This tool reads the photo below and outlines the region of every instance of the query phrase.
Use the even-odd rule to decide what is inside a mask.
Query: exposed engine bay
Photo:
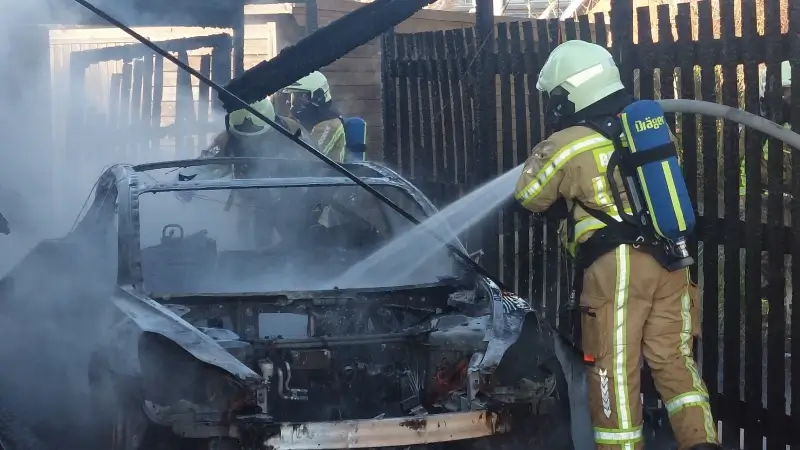
[[[171,300],[167,307],[206,335],[262,377],[264,381],[255,391],[254,401],[236,413],[243,416],[257,415],[269,422],[329,421],[425,415],[449,411],[466,411],[487,408],[489,404],[525,404],[538,410],[541,403],[552,396],[555,388],[555,374],[541,371],[510,386],[493,385],[487,376],[476,369],[487,348],[487,333],[491,319],[488,298],[478,299],[473,291],[456,286],[443,285],[382,293],[339,294],[317,293],[311,298],[302,299],[292,296],[223,298],[194,297]],[[146,400],[157,421],[167,425],[168,417],[194,410],[232,406],[224,403],[213,405],[218,389],[198,406],[176,387],[182,385],[171,375],[186,372],[174,366],[175,357],[148,351],[140,355]]]

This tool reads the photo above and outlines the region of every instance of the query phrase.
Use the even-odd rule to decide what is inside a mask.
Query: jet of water
[[[452,262],[452,257],[444,251],[446,242],[452,242],[461,234],[483,220],[504,203],[512,194],[516,183],[522,171],[522,164],[483,185],[389,242],[364,260],[351,267],[334,282],[334,286],[343,287],[392,286],[433,282],[437,281],[437,276],[448,275],[447,271],[441,272],[419,270],[425,267],[447,267],[447,262]],[[440,258],[447,259],[441,263],[434,265]]]

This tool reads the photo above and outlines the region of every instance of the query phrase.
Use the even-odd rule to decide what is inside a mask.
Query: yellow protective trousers
[[[692,352],[693,335],[699,334],[697,287],[689,280],[688,270],[668,272],[650,255],[625,244],[602,256],[586,269],[581,297],[582,346],[586,355],[594,358],[594,363],[588,366],[589,402],[597,449],[636,450],[643,448],[642,420],[642,405],[640,393],[641,355],[645,358],[652,371],[656,387],[664,402],[680,449],[685,449],[700,443],[718,443],[716,422],[712,418],[706,386],[698,373]]]

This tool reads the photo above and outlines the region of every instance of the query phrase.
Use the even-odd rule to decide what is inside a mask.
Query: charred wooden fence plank
[[[743,241],[746,245],[744,267],[744,311],[745,315],[744,326],[745,349],[744,354],[744,401],[748,404],[756,405],[762,403],[763,364],[762,310],[761,299],[761,263],[762,229],[761,225],[760,162],[758,157],[745,158],[745,166],[747,189],[744,200],[745,235]],[[759,409],[747,408],[744,419],[744,448],[757,448],[762,446],[764,431]],[[758,80],[758,55],[754,46],[745,46],[742,50],[745,63],[743,69],[745,80]],[[757,21],[755,5],[746,1],[742,6],[742,34],[750,35],[757,32]],[[745,110],[758,115],[759,109],[759,95],[758,86],[748,82],[745,87]],[[760,155],[761,138],[759,133],[752,130],[745,130],[745,155]]]
[[[770,420],[766,430],[768,450],[785,449],[785,443],[782,437],[784,431],[777,423],[784,415],[786,377],[785,364],[786,338],[785,295],[785,266],[783,233],[781,232],[785,224],[784,203],[784,166],[783,143],[774,139],[769,139],[768,145],[767,182],[768,191],[766,220],[769,232],[767,236],[768,260],[767,295],[768,302],[767,335],[767,404]],[[779,52],[781,42],[785,40],[781,35],[781,7],[779,2],[771,1],[764,4],[767,74],[766,98],[769,110],[778,113],[783,111],[782,94],[780,87],[768,85],[781,79],[781,61],[785,59],[787,54]],[[776,114],[773,119],[781,123],[789,119]]]
[[[384,138],[383,136],[384,147],[382,151],[384,161],[388,162],[391,167],[399,167],[399,154],[397,104],[398,95],[397,90],[397,77],[392,75],[392,62],[397,60],[395,33],[391,31],[384,34],[381,38],[381,51],[383,56],[381,62],[382,105],[381,106],[383,128]]]
[[[501,117],[502,161],[501,161],[503,172],[509,170],[514,167],[514,129],[512,101],[512,62],[509,45],[508,28],[507,23],[498,23],[497,28],[498,54],[498,72],[500,80],[500,97]],[[501,231],[502,247],[500,272],[503,282],[508,286],[512,286],[516,289],[516,277],[513,256],[516,252],[513,211],[506,208],[500,218],[502,227]]]
[[[730,445],[740,445],[740,429],[744,424],[740,422],[739,401],[741,349],[740,315],[741,295],[740,283],[724,282],[722,307],[724,311],[723,324],[723,393],[727,401],[723,406],[731,416],[723,430],[723,441]],[[718,191],[723,193],[725,226],[723,280],[734,280],[740,277],[740,269],[739,244],[736,240],[739,224],[738,170],[739,166],[739,128],[737,124],[721,122],[723,134],[722,153],[723,182],[722,186],[710,184],[705,187],[707,192],[713,192],[719,199]],[[724,104],[738,106],[737,87],[737,67],[734,61],[735,50],[730,44],[735,36],[734,11],[734,0],[721,0],[720,5],[722,44],[722,99]],[[703,152],[716,151],[716,148],[703,147]],[[705,373],[706,379],[713,379],[711,373]]]
[[[796,316],[791,308],[790,324],[791,358],[790,365],[791,393],[790,397],[792,410],[791,422],[787,429],[793,430],[791,445],[792,450],[800,449],[800,438],[798,438],[800,427],[800,415],[796,408],[800,407],[800,357],[795,359],[794,355],[800,355],[800,307]],[[793,129],[800,129],[800,3],[794,2],[789,5],[790,26],[789,35],[790,47],[789,60],[792,66],[791,123]],[[789,247],[791,251],[791,286],[800,285],[800,228],[795,224],[800,224],[800,176],[793,176],[800,173],[800,157],[793,153],[791,164],[792,169],[791,188],[791,223],[796,225],[791,228],[792,234]]]

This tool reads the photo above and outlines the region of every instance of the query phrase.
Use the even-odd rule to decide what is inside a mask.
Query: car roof
[[[252,157],[220,157],[218,158],[201,158],[195,159],[163,161],[136,165],[132,166],[134,172],[141,173],[163,169],[173,169],[197,166],[221,164],[231,164],[235,165],[250,164],[262,164],[266,167],[275,167],[275,175],[268,178],[296,178],[305,177],[334,178],[343,177],[342,172],[321,160],[288,158]],[[382,164],[369,161],[358,161],[338,164],[360,178],[382,178],[391,179],[408,183],[398,173]]]
[[[165,161],[131,166],[125,171],[129,184],[136,193],[188,190],[239,189],[245,188],[268,187],[352,186],[357,184],[335,168],[320,160],[303,160],[282,158],[234,157]],[[266,170],[259,169],[259,176],[233,179],[227,178],[197,181],[178,181],[173,174],[166,180],[159,180],[149,174],[156,171],[175,172],[169,169],[218,164],[225,165],[258,164]],[[413,184],[388,167],[375,162],[359,161],[340,164],[347,170],[369,185],[376,185],[392,186],[403,189],[412,195],[418,202],[425,203],[430,202]],[[145,174],[145,177],[139,177],[135,174]]]

